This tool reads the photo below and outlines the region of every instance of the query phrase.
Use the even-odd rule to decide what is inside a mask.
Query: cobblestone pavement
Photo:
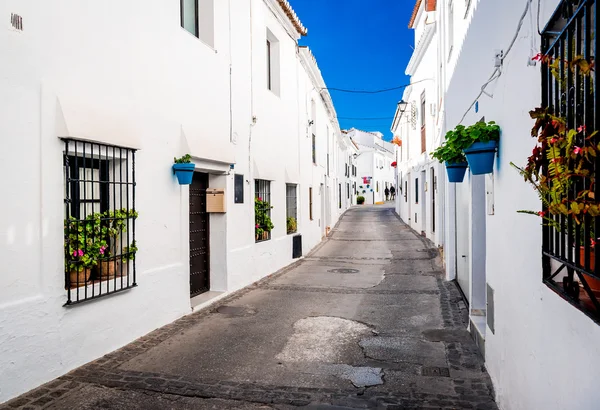
[[[391,207],[364,207],[349,209],[326,241],[308,256],[290,267],[232,295],[207,309],[184,317],[139,339],[128,345],[3,405],[0,409],[297,409],[496,409],[491,382],[477,348],[466,331],[467,309],[455,284],[443,281],[438,252],[396,218]]]

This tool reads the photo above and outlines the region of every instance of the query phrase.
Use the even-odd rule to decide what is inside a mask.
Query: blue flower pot
[[[173,170],[177,178],[180,185],[191,185],[195,168],[195,164],[191,163],[181,163],[179,164],[173,164]]]
[[[493,172],[493,168],[495,157],[495,153],[498,145],[496,141],[491,141],[487,142],[475,142],[468,148],[463,151],[466,157],[472,174],[477,175],[488,174]]]
[[[458,163],[454,163],[450,164],[451,163],[445,162],[448,179],[448,181],[452,183],[459,183],[463,182],[464,177],[468,164],[465,162]]]

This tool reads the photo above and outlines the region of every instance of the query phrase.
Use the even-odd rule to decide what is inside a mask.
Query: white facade
[[[530,136],[532,125],[528,112],[541,104],[541,66],[530,63],[532,58],[541,49],[537,20],[541,31],[559,4],[560,0],[460,1],[439,0],[433,12],[439,36],[436,59],[429,64],[442,69],[434,76],[440,95],[438,121],[443,135],[460,123],[470,125],[482,119],[498,123],[501,128],[501,140],[493,174],[473,177],[468,170],[463,183],[440,185],[439,190],[445,192],[444,222],[445,234],[443,240],[447,279],[456,279],[469,303],[471,322],[469,327],[475,338],[484,343],[486,367],[492,378],[499,407],[505,410],[556,409],[596,409],[600,400],[600,394],[594,382],[600,366],[600,327],[590,318],[563,299],[542,282],[542,249],[540,221],[534,217],[516,213],[521,209],[539,209],[541,205],[536,194],[509,163],[524,164],[535,142]],[[399,114],[394,123],[394,133],[402,137],[402,151],[406,148],[405,135],[411,135],[410,123],[398,120]],[[502,72],[481,91],[497,68],[496,53],[503,50],[504,59],[499,62]],[[407,103],[414,92],[414,84],[404,95]],[[400,203],[399,213],[407,213]]]
[[[440,110],[441,92],[437,86],[438,71],[439,25],[435,8],[430,10],[426,0],[416,3],[413,17],[409,27],[414,30],[414,51],[406,69],[406,74],[410,76],[410,86],[405,89],[402,100],[397,107],[391,130],[395,137],[401,141],[401,145],[398,149],[398,176],[399,194],[396,198],[396,211],[403,221],[437,245],[443,245],[443,194],[444,178],[443,169],[436,160],[432,159],[430,154],[441,142]]]
[[[383,135],[379,132],[367,132],[353,128],[345,132],[349,139],[354,143],[357,150],[355,158],[356,168],[356,174],[355,179],[357,195],[365,197],[365,204],[376,204],[386,202],[385,191],[386,188],[391,188],[395,183],[395,168],[391,166],[396,159],[395,145],[383,140]]]
[[[292,236],[286,230],[286,184],[296,184],[298,229],[304,254],[317,244],[352,201],[339,201],[339,185],[349,179],[339,172],[343,160],[354,153],[341,134],[329,95],[315,92],[325,86],[313,58],[296,44],[304,29],[284,2],[261,0],[235,3],[212,0],[200,1],[198,37],[181,28],[178,2],[110,0],[94,4],[72,0],[37,2],[10,0],[0,3],[0,15],[18,14],[23,20],[23,30],[12,27],[8,18],[1,24],[0,51],[9,64],[0,64],[0,152],[3,175],[1,187],[6,199],[1,206],[0,231],[3,266],[0,283],[0,403],[117,348],[208,303],[276,271],[292,261]],[[137,287],[117,295],[66,308],[64,239],[65,177],[63,169],[63,144],[59,136],[137,149],[135,160],[136,195]],[[226,212],[209,214],[210,292],[190,300],[189,186],[179,186],[171,170],[173,157],[191,153],[197,172],[208,173],[209,187],[225,189]],[[256,243],[254,229],[254,180],[270,180],[273,228],[270,240]],[[234,175],[243,175],[243,203],[234,203]],[[271,45],[271,90],[267,84],[267,39]],[[318,163],[313,164],[311,136],[316,134]],[[327,168],[327,152],[332,163]]]

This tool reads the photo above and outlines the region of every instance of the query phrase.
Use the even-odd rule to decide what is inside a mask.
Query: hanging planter
[[[391,163],[391,167],[392,167],[396,168],[397,166],[397,162],[395,161]]]
[[[446,162],[445,164],[448,178],[448,182],[455,183],[461,183],[463,182],[466,171],[468,165],[467,162],[452,163]]]
[[[480,175],[492,173],[493,169],[496,150],[498,145],[497,141],[492,140],[485,142],[475,142],[468,148],[464,150],[465,155],[467,159],[470,170],[473,175]]]
[[[195,168],[195,164],[191,163],[191,155],[187,154],[179,159],[174,158],[174,163],[172,167],[180,185],[189,185],[192,183],[193,175]]]

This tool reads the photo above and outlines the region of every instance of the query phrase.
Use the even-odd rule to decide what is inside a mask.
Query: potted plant
[[[138,217],[138,212],[124,208],[113,211],[108,211],[98,215],[102,221],[98,239],[103,242],[104,246],[99,249],[99,259],[97,269],[97,276],[102,279],[108,279],[114,277],[120,262],[115,258],[110,256],[118,254],[117,246],[120,242],[120,235],[127,233],[127,219],[132,218],[134,219]],[[127,252],[133,245],[128,248],[124,247],[122,251]],[[134,251],[137,251],[137,246]]]
[[[459,125],[453,130],[447,132],[444,142],[432,152],[431,156],[440,162],[445,164],[449,182],[454,183],[462,183],[468,165],[464,154],[463,149],[468,143],[464,126]]]
[[[174,158],[174,163],[172,167],[180,185],[189,185],[192,183],[193,175],[195,168],[195,164],[191,163],[191,157],[189,153],[179,158]]]
[[[580,230],[579,265],[583,267],[585,254],[584,220],[588,219],[590,248],[594,249],[597,240],[593,231],[594,221],[600,214],[600,205],[595,198],[595,168],[596,158],[600,153],[600,147],[592,141],[597,136],[597,131],[588,134],[584,125],[570,130],[565,119],[554,115],[544,108],[538,108],[530,112],[530,117],[536,121],[530,135],[538,140],[524,167],[518,167],[511,161],[511,165],[517,169],[526,182],[530,183],[536,191],[543,205],[543,211],[521,210],[517,212],[536,215],[560,232],[564,231],[564,227],[555,216],[560,215],[571,216],[574,222],[573,232],[569,235],[572,242],[571,246],[575,247],[576,230]],[[587,276],[586,281],[594,291],[600,292],[600,280]],[[595,256],[593,250],[590,254],[590,270],[595,271]]]
[[[269,214],[269,210],[273,208],[267,201],[263,201],[259,196],[255,200],[255,237],[256,241],[263,240],[268,240],[270,232],[274,227]]]
[[[288,217],[287,220],[287,232],[288,234],[295,233],[297,230],[297,222],[295,218],[293,217]]]
[[[81,221],[71,217],[64,221],[65,235],[65,254],[67,270],[69,275],[69,283],[71,287],[83,286],[89,281],[92,267],[97,264],[97,260],[98,250],[105,244],[101,243],[95,243],[95,236],[94,231],[99,225],[99,220],[96,226],[96,220],[87,220]]]
[[[121,258],[121,276],[128,276],[129,266],[129,261],[135,260],[135,256],[138,249],[135,239],[128,247],[124,247]]]
[[[364,204],[365,200],[365,197],[360,195],[358,196],[357,197],[357,204],[360,205]]]
[[[487,123],[480,121],[466,128],[466,132],[470,140],[468,145],[463,150],[470,168],[472,175],[478,175],[493,173],[494,158],[500,137],[500,127],[495,122],[491,121]]]

